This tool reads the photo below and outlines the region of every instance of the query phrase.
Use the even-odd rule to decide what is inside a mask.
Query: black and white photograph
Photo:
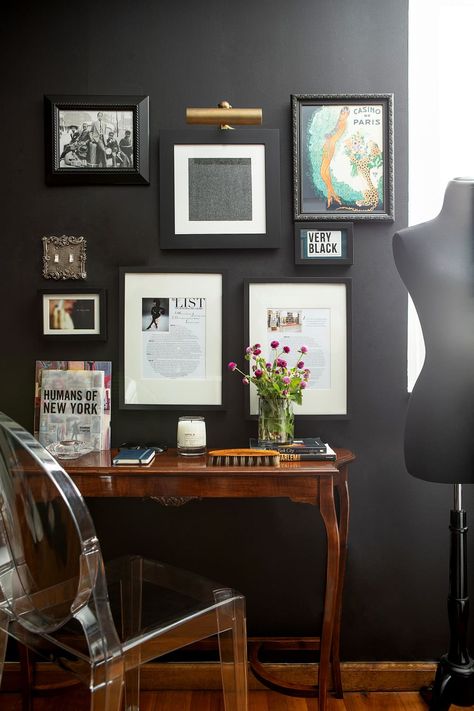
[[[114,170],[118,168],[128,168],[133,167],[134,158],[133,151],[133,111],[125,111],[59,110],[59,165],[63,168],[102,168]]]
[[[154,332],[156,331],[165,332],[169,332],[169,298],[142,298],[142,331],[146,331],[150,330]]]
[[[45,125],[46,179],[49,184],[149,184],[149,104],[147,96],[45,96]]]

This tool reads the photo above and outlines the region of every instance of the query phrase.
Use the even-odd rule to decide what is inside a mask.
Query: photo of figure
[[[301,310],[269,309],[267,309],[267,331],[271,333],[296,333],[302,331],[302,323],[303,319]]]
[[[56,331],[71,331],[84,329],[93,331],[96,327],[96,315],[95,300],[91,298],[77,299],[66,299],[48,298],[49,314],[49,329]]]
[[[129,111],[90,109],[64,110],[60,109],[56,151],[59,156],[59,167],[64,168],[108,169],[113,170],[119,168],[123,169],[132,167],[134,162],[133,149],[133,111]]]
[[[142,298],[142,331],[159,332],[169,332],[169,298]]]

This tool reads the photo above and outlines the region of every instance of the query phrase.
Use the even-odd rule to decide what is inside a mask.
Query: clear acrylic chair
[[[125,557],[105,566],[90,514],[80,493],[66,472],[39,442],[6,415],[0,412],[0,674],[3,669],[8,634],[39,655],[71,671],[90,688],[92,711],[119,711],[124,695],[126,711],[139,711],[139,667],[146,662],[217,633],[221,668],[225,711],[247,711],[247,678],[245,600],[239,593],[174,567],[137,557]]]

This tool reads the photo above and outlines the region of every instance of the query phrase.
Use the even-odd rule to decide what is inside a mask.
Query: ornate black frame
[[[108,184],[149,184],[149,96],[63,95],[50,95],[44,97],[45,125],[45,156],[46,182],[51,185]],[[65,168],[60,166],[58,146],[59,126],[58,120],[59,110],[114,110],[129,110],[134,112],[134,129],[133,133],[135,164],[132,168]]]
[[[393,104],[393,94],[386,94],[321,94],[317,95],[307,94],[296,94],[291,96],[292,116],[293,148],[293,186],[294,220],[335,220],[394,221],[394,180],[393,157],[394,153]],[[383,105],[384,165],[383,177],[384,187],[383,210],[378,212],[360,209],[360,211],[346,210],[311,212],[305,211],[303,203],[304,199],[303,194],[302,179],[305,168],[305,159],[301,144],[302,128],[302,118],[301,111],[302,107],[313,106],[342,105],[368,105],[379,104]]]

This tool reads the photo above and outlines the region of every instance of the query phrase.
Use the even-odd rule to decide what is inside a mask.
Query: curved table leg
[[[340,555],[335,617],[333,633],[331,664],[335,694],[337,698],[343,698],[343,691],[340,666],[340,641],[342,606],[342,600],[348,545],[349,516],[350,512],[348,485],[348,465],[346,464],[341,466],[340,473],[336,484],[338,492],[339,502],[339,521]]]
[[[320,509],[326,530],[327,542],[326,585],[322,626],[319,671],[319,711],[327,711],[327,699],[329,670],[335,621],[338,614],[337,604],[338,596],[338,585],[340,561],[340,547],[339,530],[335,507],[333,481],[333,477],[322,477],[320,483]]]

